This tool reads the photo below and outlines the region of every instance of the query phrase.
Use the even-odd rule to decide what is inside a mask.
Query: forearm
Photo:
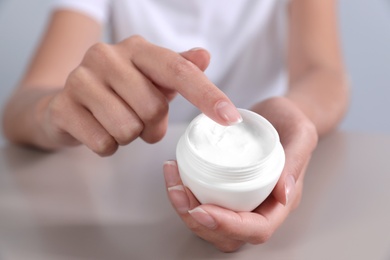
[[[20,85],[8,102],[5,108],[3,116],[3,131],[6,138],[14,143],[30,145],[46,149],[54,149],[60,146],[59,142],[54,140],[48,132],[48,120],[44,120],[47,115],[46,109],[52,97],[60,91],[64,85],[71,71],[75,69],[80,63],[87,50],[101,38],[102,25],[95,20],[82,13],[65,9],[55,11],[52,16],[40,43],[38,46],[26,73],[20,81]]]
[[[335,71],[324,69],[313,69],[304,74],[302,78],[290,81],[290,88],[286,95],[286,97],[290,100],[312,121],[316,128],[319,136],[323,135],[335,128],[343,117],[347,109],[349,96],[349,89],[346,77],[343,71]]]
[[[5,137],[10,141],[17,144],[28,145],[52,150],[58,147],[54,144],[50,139],[44,129],[44,121],[45,113],[44,111],[52,97],[58,90],[54,90],[30,88],[17,90],[8,102],[5,108],[3,116],[3,132]]]
[[[317,132],[320,136],[328,132],[336,126],[342,118],[347,108],[349,92],[342,57],[338,30],[337,15],[337,0],[323,0],[317,1],[303,0],[290,1],[289,12],[288,68],[290,78],[288,91],[285,96],[294,103],[309,119],[315,126]]]

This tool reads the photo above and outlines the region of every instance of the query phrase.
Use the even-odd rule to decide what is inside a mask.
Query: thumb
[[[180,53],[181,56],[190,61],[197,66],[200,70],[205,71],[208,66],[210,62],[210,53],[206,50],[202,48],[194,48],[187,51]]]

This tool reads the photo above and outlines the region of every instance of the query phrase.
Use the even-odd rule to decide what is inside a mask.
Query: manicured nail
[[[170,199],[173,205],[180,214],[184,214],[184,213],[188,212],[189,208],[189,201],[187,196],[183,185],[177,185],[175,186],[169,187],[168,190]]]
[[[164,163],[164,169],[165,167],[164,175],[167,186],[169,187],[173,186],[177,184],[179,180],[175,169],[174,169],[177,165],[178,164],[174,161],[167,161],[165,162]]]
[[[200,224],[210,229],[215,229],[217,224],[216,223],[213,217],[210,215],[204,210],[201,208],[197,207],[187,212]]]
[[[230,125],[238,124],[238,123],[242,122],[243,119],[242,118],[238,111],[232,104],[225,101],[221,101],[223,102],[219,102],[216,106],[216,110],[219,116],[224,120]]]
[[[293,175],[288,175],[285,179],[285,188],[286,204],[284,205],[288,205],[289,202],[295,190],[295,183],[296,185],[295,179]]]

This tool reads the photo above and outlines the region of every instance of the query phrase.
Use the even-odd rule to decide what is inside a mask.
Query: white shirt
[[[138,33],[152,43],[180,52],[196,47],[203,47],[211,53],[211,62],[205,73],[214,84],[224,91],[237,107],[248,108],[257,102],[270,97],[284,94],[287,88],[286,52],[287,0],[149,0],[56,0],[55,8],[66,8],[80,11],[103,23],[110,22],[115,42]],[[200,112],[183,98],[179,95],[170,103],[170,121],[190,120]]]

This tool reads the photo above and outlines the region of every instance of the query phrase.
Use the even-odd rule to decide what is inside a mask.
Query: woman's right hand
[[[182,53],[178,53],[152,44],[139,36],[132,36],[114,45],[98,43],[89,48],[80,65],[69,74],[64,88],[59,91],[48,101],[42,117],[42,127],[50,142],[55,146],[74,145],[82,143],[101,156],[112,155],[120,145],[127,145],[139,136],[148,143],[158,142],[165,134],[167,127],[169,101],[178,93],[182,95],[203,112],[218,123],[225,125],[238,122],[241,118],[235,107],[227,97],[214,85],[209,81],[203,72],[208,66],[210,57],[208,52],[203,49],[193,49]]]

